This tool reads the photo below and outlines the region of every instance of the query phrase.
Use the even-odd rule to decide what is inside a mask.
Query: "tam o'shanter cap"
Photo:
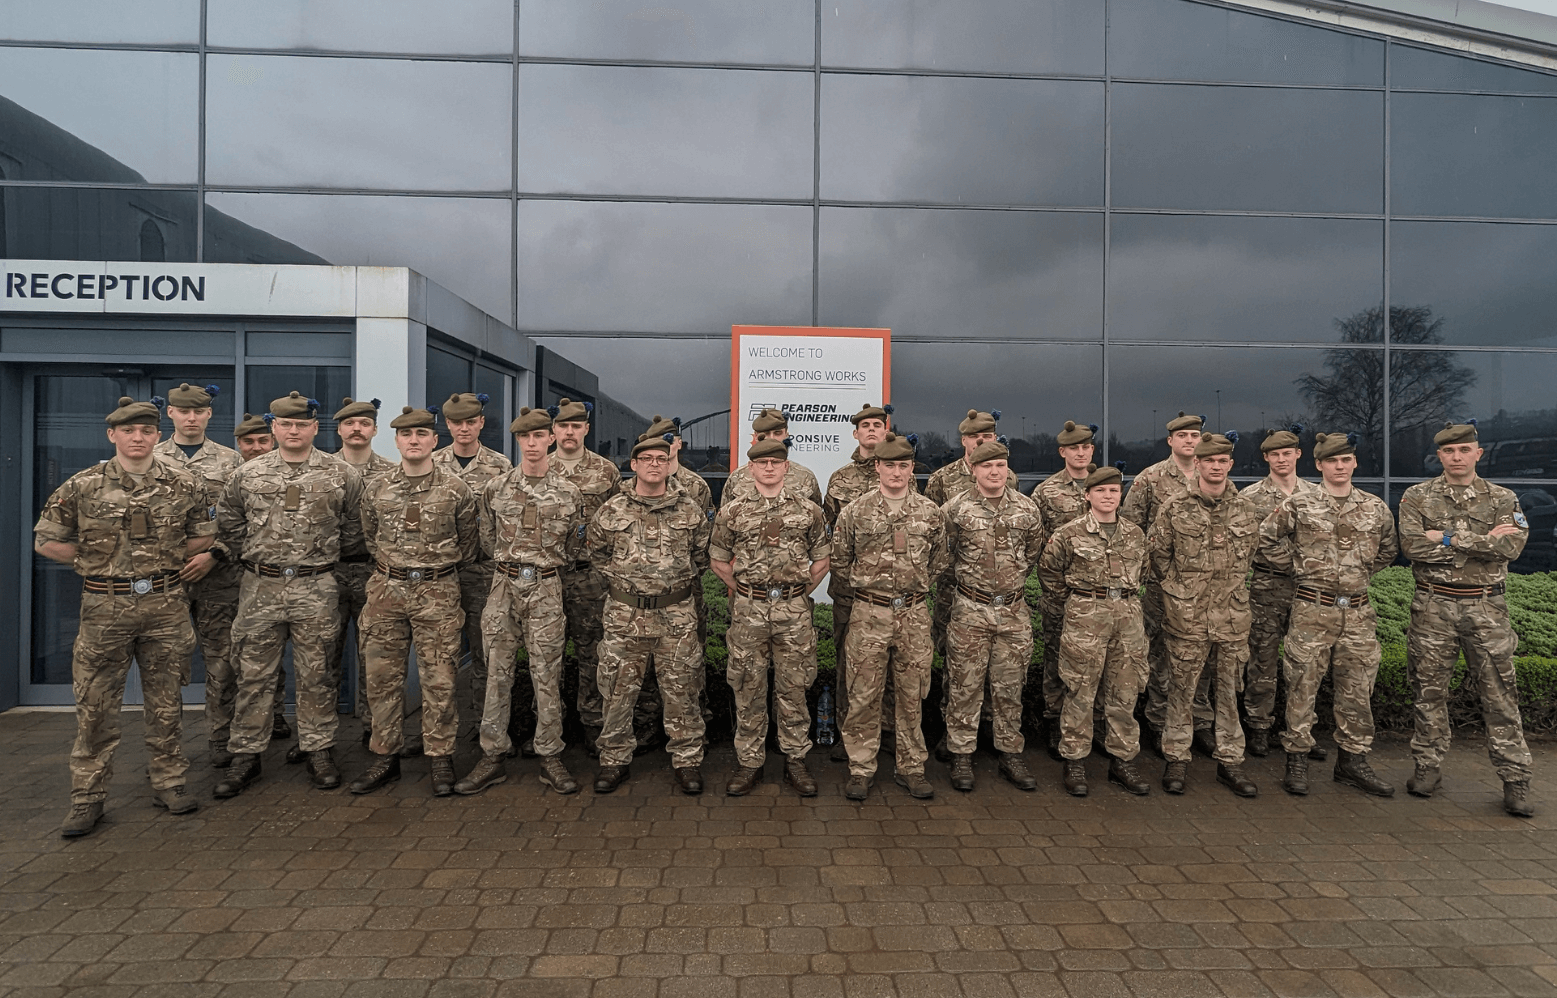
[[[1009,458],[1009,451],[1005,443],[1001,440],[988,441],[978,446],[967,458],[970,467],[989,461]]]
[[[594,410],[594,403],[574,401],[568,398],[562,398],[550,411],[554,422],[588,422]]]
[[[141,424],[160,426],[162,399],[155,397],[150,401],[138,402],[126,395],[120,398],[114,411],[105,417],[105,422],[111,427]]]
[[[269,415],[275,418],[306,419],[315,419],[320,406],[317,400],[306,398],[296,391],[292,391],[289,395],[276,399],[270,404]]]
[[[392,429],[429,428],[436,428],[436,410],[431,408],[426,409],[403,406],[400,415],[394,418],[390,423]]]
[[[344,397],[342,401],[342,407],[334,413],[333,419],[338,422],[350,418],[366,417],[377,421],[377,415],[382,403],[379,399],[372,399],[368,401],[355,401],[350,397]]]
[[[770,438],[753,444],[747,451],[747,459],[753,461],[763,458],[774,458],[787,461],[789,448],[788,441]]]
[[[234,433],[235,439],[258,433],[271,433],[268,422],[261,417],[246,412],[235,428]]]
[[[1083,483],[1084,490],[1089,490],[1095,487],[1108,484],[1122,484],[1122,471],[1117,467],[1111,466],[1099,467],[1094,464],[1089,464],[1089,473]]]
[[[651,423],[647,430],[638,437],[641,442],[650,438],[663,438],[668,435],[672,437],[680,437],[680,433],[681,417],[673,417],[667,418],[657,414],[651,417]]]
[[[1194,451],[1194,456],[1198,458],[1228,454],[1232,454],[1239,437],[1236,431],[1230,430],[1224,434],[1208,433],[1202,436]]]
[[[1198,430],[1202,428],[1205,421],[1204,416],[1190,414],[1180,411],[1177,417],[1170,419],[1165,426],[1170,434],[1177,431],[1191,429]]]
[[[863,420],[875,418],[886,422],[893,411],[891,404],[879,406],[867,403],[863,405],[860,411],[850,417],[851,422],[857,427]]]
[[[889,432],[882,443],[875,448],[873,458],[879,461],[913,460],[915,456],[914,448],[917,443],[917,438],[913,435],[904,436]]]
[[[1316,435],[1313,458],[1316,462],[1332,457],[1341,456],[1349,454],[1355,455],[1358,438],[1357,433],[1329,433]]]
[[[764,433],[787,429],[787,418],[783,412],[777,409],[767,408],[762,411],[752,424],[752,430],[756,433]]]
[[[484,406],[490,397],[484,393],[478,394],[468,393],[453,393],[440,409],[445,421],[471,419],[484,414]]]
[[[202,387],[184,383],[169,391],[167,402],[171,406],[192,409],[207,408],[212,405],[212,401],[220,392],[219,386],[213,384]]]
[[[671,448],[671,444],[661,436],[652,436],[644,435],[632,448],[631,457],[635,458],[647,451],[656,450],[663,451],[668,454]]]
[[[988,432],[995,432],[997,422],[1001,416],[998,410],[987,412],[969,409],[966,418],[959,423],[959,433],[963,436],[970,436]]]
[[[551,429],[553,424],[553,415],[549,409],[533,409],[529,407],[522,407],[518,416],[509,424],[509,433],[514,434],[522,434],[537,430]]]
[[[1479,442],[1477,430],[1477,420],[1469,419],[1465,423],[1457,424],[1450,422],[1446,422],[1444,428],[1436,433],[1434,437],[1435,447],[1442,447],[1448,445],[1462,443],[1474,443]]]
[[[1059,446],[1067,446],[1091,442],[1094,438],[1098,428],[1095,424],[1080,424],[1073,421],[1067,421],[1056,439]]]
[[[1300,436],[1305,428],[1300,424],[1294,423],[1285,429],[1275,430],[1269,433],[1262,442],[1260,448],[1262,453],[1268,453],[1275,450],[1287,448],[1295,448],[1300,446]]]

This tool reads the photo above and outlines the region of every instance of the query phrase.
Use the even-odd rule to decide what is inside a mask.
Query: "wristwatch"
[[[1451,542],[1454,531],[1451,529],[1445,529],[1442,533],[1442,545],[1446,547],[1452,547]]]

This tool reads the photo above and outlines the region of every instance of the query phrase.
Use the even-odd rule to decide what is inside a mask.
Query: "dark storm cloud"
[[[1446,342],[1473,345],[1557,345],[1557,226],[1446,222],[1395,222],[1392,250],[1393,302],[1400,305],[1427,305],[1444,321],[1442,333]]]
[[[687,419],[730,407],[730,344],[728,340],[658,340],[631,338],[554,337],[536,337],[534,341],[598,375],[600,392],[645,415],[680,416]]]

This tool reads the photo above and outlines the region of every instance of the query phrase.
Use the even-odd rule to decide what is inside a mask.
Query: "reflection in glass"
[[[1109,69],[1112,76],[1128,78],[1364,86],[1383,86],[1383,42],[1324,28],[1182,0],[1111,0],[1109,11]]]
[[[520,69],[520,189],[537,192],[810,198],[813,192],[814,80],[810,74],[732,70],[545,65],[529,64]]]
[[[1219,432],[1234,428],[1242,435],[1235,452],[1235,476],[1262,477],[1267,472],[1257,446],[1268,430],[1299,422],[1312,432],[1358,432],[1359,475],[1376,476],[1383,472],[1383,352],[1376,349],[1307,349],[1119,346],[1111,349],[1109,358],[1110,398],[1109,431],[1111,460],[1127,460],[1130,475],[1167,456],[1165,423],[1181,410],[1205,416],[1207,428]],[[1299,472],[1315,478],[1311,457],[1304,456]]]
[[[1100,338],[1101,322],[1103,216],[1095,213],[1008,212],[894,208],[822,208],[820,227],[820,320],[823,325],[891,328],[895,334],[953,339],[969,337]]]
[[[821,196],[830,199],[882,201],[906,200],[969,204],[1101,205],[1103,200],[1103,86],[1092,82],[825,74],[822,87]]]
[[[830,0],[822,5],[822,57],[825,66],[867,67],[1100,76],[1103,70],[1104,5],[1066,0],[980,0],[976,3],[939,0]]]
[[[1102,424],[1102,347],[1093,345],[1013,343],[932,343],[910,342],[892,344],[892,375],[893,419],[902,431],[919,434],[918,459],[933,469],[962,456],[958,426],[968,409],[1001,410],[1000,432],[1007,436],[1012,453],[1011,466],[1022,473],[1052,473],[1062,466],[1054,438],[1066,420]]]
[[[272,56],[211,55],[208,60],[207,179],[212,183],[448,190],[507,190],[511,184],[511,66],[499,64]]]
[[[1118,84],[1113,87],[1111,134],[1113,153],[1113,205],[1134,207],[1376,213],[1382,210],[1383,172],[1383,96],[1375,92],[1138,84]]]
[[[776,206],[540,201],[530,200],[519,203],[519,326],[534,330],[576,329],[691,332],[728,336],[732,323],[786,325],[811,323],[812,211],[806,206]]]
[[[1407,93],[1392,96],[1391,119],[1393,212],[1398,215],[1441,215],[1557,218],[1557,185],[1552,182],[1552,163],[1557,160],[1557,98],[1513,97]]]
[[[477,362],[474,368],[471,390],[477,393],[485,393],[490,397],[486,406],[487,422],[481,435],[482,443],[492,449],[511,457],[510,436],[507,431],[507,426],[517,411],[509,406],[511,376]]]
[[[1529,536],[1519,559],[1509,563],[1508,570],[1512,575],[1557,571],[1557,484],[1537,482],[1516,478],[1505,478],[1494,482],[1515,492],[1529,526]],[[1417,482],[1395,478],[1391,484],[1389,502],[1398,519],[1399,504],[1405,490]],[[1487,453],[1477,465],[1477,472],[1490,481],[1494,481],[1494,475],[1489,473],[1489,461],[1496,448],[1486,447]],[[1508,446],[1519,447],[1524,444],[1510,441]],[[1435,463],[1433,474],[1441,470]]]
[[[199,44],[200,0],[137,0],[133,4],[118,0],[75,0],[53,3],[30,0],[0,0],[0,22],[8,39],[28,41],[97,42],[124,44]]]
[[[1113,214],[1110,245],[1109,314],[1110,339],[1292,341],[1331,342],[1340,336],[1338,321],[1365,309],[1378,307],[1382,301],[1383,255],[1381,221],[1292,218]]]
[[[1395,88],[1467,91],[1495,91],[1519,93],[1557,93],[1557,74],[1519,68],[1394,43],[1390,53],[1391,86]]]
[[[352,369],[348,366],[277,365],[273,366],[250,365],[245,367],[245,404],[250,412],[266,412],[271,401],[296,391],[321,403],[318,418],[320,427],[314,442],[315,449],[333,453],[339,450],[340,440],[332,414],[337,408],[332,403],[351,394]]]
[[[815,6],[812,0],[680,0],[672,6],[648,6],[637,0],[526,0],[520,6],[520,49],[522,55],[603,59],[812,65],[814,60]]]
[[[0,245],[4,255],[16,259],[98,260],[147,261],[146,252],[161,251],[158,260],[169,262],[194,262],[196,258],[196,194],[192,191],[22,187],[0,187],[0,219],[6,226]]]
[[[1471,345],[1557,346],[1557,282],[1554,278],[1553,261],[1557,259],[1557,226],[1497,223],[1396,221],[1392,223],[1391,301],[1430,308],[1442,322],[1439,330],[1444,342]]]
[[[100,181],[120,183],[193,183],[197,177],[199,57],[192,53],[6,48],[0,61],[0,158],[9,180]]]
[[[456,10],[421,0],[269,0],[262,5],[244,0],[208,0],[208,36],[210,45],[228,47],[474,55],[506,55],[512,52],[514,4],[511,0],[462,0]]]
[[[1557,479],[1557,401],[1551,386],[1557,383],[1557,354],[1396,350],[1391,355],[1391,386],[1403,385],[1410,395],[1399,405],[1392,398],[1391,473],[1403,476],[1431,476],[1441,472],[1432,438],[1447,420],[1478,419],[1478,436],[1487,453],[1480,471],[1484,476]]]
[[[429,344],[426,353],[426,367],[425,398],[428,405],[442,406],[451,395],[471,391],[471,361],[465,357]],[[452,439],[444,421],[440,419],[437,426],[440,447],[450,444]]]
[[[240,245],[213,238],[227,230],[213,225],[212,212],[207,211],[207,262],[327,262],[339,265],[409,266],[496,317],[510,322],[512,310],[509,258],[511,254],[511,203],[504,199],[338,195],[213,193],[207,196],[210,206],[271,238]]]

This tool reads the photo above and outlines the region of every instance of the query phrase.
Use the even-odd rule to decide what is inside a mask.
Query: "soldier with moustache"
[[[815,475],[801,463],[789,457],[786,461],[789,470],[783,483],[786,490],[804,497],[821,506],[823,501],[821,490]],[[786,415],[780,410],[769,408],[763,410],[752,424],[752,446],[767,440],[786,441],[790,439]],[[748,497],[755,491],[750,464],[744,464],[730,473],[724,486],[719,503],[721,510],[737,497]]]

